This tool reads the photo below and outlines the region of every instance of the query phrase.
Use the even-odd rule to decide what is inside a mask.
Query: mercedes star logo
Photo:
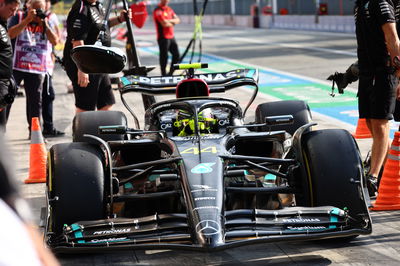
[[[201,233],[205,236],[208,236],[218,234],[220,231],[220,225],[216,222],[212,220],[203,220],[196,225],[196,232]]]

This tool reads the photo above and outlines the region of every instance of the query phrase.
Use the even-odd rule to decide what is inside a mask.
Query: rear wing
[[[146,77],[134,75],[130,75],[120,78],[120,89],[121,93],[132,92],[140,92],[144,94],[154,95],[161,94],[175,94],[176,87],[179,82],[188,78],[184,75],[174,76],[164,76]],[[194,77],[205,81],[209,86],[211,93],[220,92],[244,85],[257,86],[259,75],[257,69],[238,69],[227,72],[215,73],[205,73],[195,74]]]

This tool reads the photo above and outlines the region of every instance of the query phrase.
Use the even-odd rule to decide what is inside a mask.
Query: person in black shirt
[[[371,152],[371,166],[367,178],[370,195],[374,196],[377,189],[378,183],[377,177],[386,157],[389,147],[389,120],[393,119],[393,114],[395,106],[396,94],[396,90],[400,73],[399,69],[400,67],[396,62],[400,55],[400,44],[396,28],[396,23],[399,19],[399,14],[398,10],[399,0],[357,0],[355,11],[355,15],[359,72],[358,102],[359,106],[359,118],[366,118],[367,125],[371,132],[373,140]]]
[[[6,125],[6,112],[4,108],[13,101],[14,96],[10,90],[12,73],[12,50],[11,41],[8,35],[7,30],[7,19],[12,16],[14,16],[19,6],[20,2],[19,0],[0,0],[0,129]]]
[[[72,83],[75,96],[76,113],[80,112],[92,110],[109,110],[115,102],[114,96],[112,91],[110,79],[107,74],[88,74],[84,73],[77,68],[70,55],[73,47],[84,45],[93,45],[98,40],[98,36],[101,29],[103,20],[105,16],[105,11],[102,4],[95,0],[76,0],[73,5],[67,17],[67,37],[64,50],[64,63],[67,74]],[[125,12],[124,10],[116,17],[109,19],[102,43],[105,46],[111,46],[111,41],[110,32],[109,28],[119,24],[125,21]],[[131,16],[129,11],[129,18]]]

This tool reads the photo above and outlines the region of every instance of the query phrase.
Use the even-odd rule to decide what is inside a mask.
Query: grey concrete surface
[[[322,241],[287,243],[262,244],[234,249],[216,253],[204,253],[177,251],[134,251],[99,254],[63,256],[59,258],[62,265],[224,265],[240,265],[244,264],[259,265],[388,265],[400,265],[400,211],[392,212],[372,212],[374,234],[367,236],[362,236],[349,243],[338,241]],[[244,30],[232,28],[206,28],[204,31],[210,34],[205,38],[203,50],[208,53],[215,54],[241,61],[322,80],[333,71],[346,69],[348,65],[354,61],[355,41],[353,35],[321,34],[288,31]],[[28,132],[25,111],[25,97],[17,98],[12,109],[6,135],[10,147],[22,193],[31,205],[36,223],[39,223],[39,211],[45,204],[45,184],[24,185],[23,180],[27,179],[29,167],[29,147]],[[56,97],[54,109],[55,124],[58,129],[66,131],[66,137],[47,139],[47,149],[57,143],[71,141],[71,125],[74,114],[74,96],[67,93],[68,78],[59,67],[54,74],[54,82],[56,89]],[[340,127],[353,131],[355,127],[321,116],[314,116],[314,120],[319,123],[319,128],[327,128]],[[136,34],[139,45],[155,44],[153,28],[148,27]],[[177,30],[179,44],[184,47],[191,35],[191,27],[179,26]],[[140,52],[140,58],[143,65],[157,65],[157,57]],[[141,118],[143,110],[139,97],[133,97],[129,100]],[[371,143],[369,139],[358,141],[363,155],[368,151]],[[317,48],[310,51],[310,47],[340,50],[343,54],[317,52]],[[244,90],[231,96],[241,99],[248,95],[248,91]],[[125,111],[116,92],[117,103],[114,109]],[[262,96],[257,102],[267,101],[269,96]],[[296,45],[283,47],[281,43],[290,43]],[[256,103],[251,107],[249,114],[255,109]],[[129,118],[129,124],[133,127],[133,121]],[[239,37],[250,41],[244,43]],[[159,72],[156,68],[154,75]]]

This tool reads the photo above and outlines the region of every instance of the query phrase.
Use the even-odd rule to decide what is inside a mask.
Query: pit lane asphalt
[[[215,253],[201,253],[182,251],[135,251],[85,255],[60,256],[61,265],[218,265],[222,264],[237,265],[243,264],[260,265],[268,264],[301,265],[398,265],[400,261],[400,210],[392,212],[372,212],[373,234],[368,236],[361,236],[349,243],[338,241],[299,242],[287,243],[263,244],[242,247]],[[312,78],[323,81],[327,76],[335,71],[344,71],[355,59],[355,50],[356,44],[353,34],[338,34],[256,29],[245,29],[221,27],[204,27],[203,53],[216,55],[253,65],[266,67]],[[25,113],[25,97],[17,98],[12,109],[6,135],[15,163],[16,172],[23,196],[27,198],[32,208],[36,224],[39,223],[40,208],[45,205],[44,184],[24,185],[23,180],[27,179],[29,168],[29,145],[27,125]],[[74,96],[67,93],[68,80],[64,72],[59,68],[54,73],[54,82],[56,90],[56,99],[54,105],[54,120],[57,128],[66,131],[66,137],[47,139],[47,149],[57,143],[71,141],[71,125],[74,114]],[[353,132],[356,127],[319,114],[314,114],[314,120],[319,124],[317,128],[343,128]],[[144,29],[136,31],[135,36],[138,46],[142,47],[155,46],[153,25],[149,24]],[[178,25],[176,36],[182,49],[191,37],[192,26]],[[158,57],[142,50],[139,53],[141,65],[157,65]],[[138,97],[129,100],[142,121],[143,109]],[[250,97],[247,90],[230,91],[229,95],[240,100]],[[248,120],[251,121],[257,103],[273,99],[268,96],[262,96],[250,107]],[[371,140],[357,140],[364,157],[368,150]],[[130,126],[133,127],[133,121],[122,105],[116,92],[117,103],[114,109],[123,111],[127,114]],[[159,75],[157,69],[150,74]]]

